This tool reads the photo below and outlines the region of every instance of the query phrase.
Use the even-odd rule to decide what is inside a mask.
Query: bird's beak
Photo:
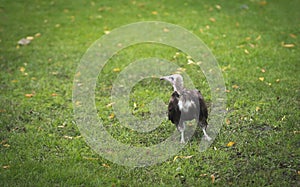
[[[160,80],[166,80],[168,79],[164,76],[165,77],[160,77]]]

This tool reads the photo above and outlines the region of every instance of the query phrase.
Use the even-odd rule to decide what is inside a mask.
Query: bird
[[[172,123],[176,125],[177,130],[181,133],[181,138],[180,143],[185,143],[184,135],[185,127],[185,122],[195,119],[199,127],[201,127],[204,134],[205,140],[209,141],[212,139],[207,134],[206,130],[208,123],[207,121],[208,117],[208,110],[204,100],[204,98],[199,90],[195,89],[190,90],[185,88],[183,83],[183,77],[179,74],[170,75],[161,77],[160,76],[160,80],[164,80],[170,82],[173,87],[173,92],[169,101],[168,108],[168,118]]]

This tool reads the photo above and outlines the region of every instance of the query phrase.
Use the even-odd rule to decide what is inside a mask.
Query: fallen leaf
[[[300,174],[300,170],[296,172],[298,173],[299,176]]]
[[[279,83],[280,81],[280,79],[277,79],[276,82]]]
[[[102,166],[106,168],[110,168],[111,167],[107,164],[103,163]]]
[[[34,96],[34,94],[32,93],[28,94],[25,94],[25,97],[30,98]]]
[[[51,96],[56,97],[54,96],[58,96],[58,94],[54,93],[52,93]]]
[[[159,13],[156,11],[152,11],[151,14],[153,15],[157,15]]]
[[[221,6],[219,5],[215,5],[216,9],[221,10]]]
[[[257,41],[261,39],[261,35],[259,35],[255,40]]]
[[[263,67],[261,70],[262,73],[265,73],[266,71]]]
[[[259,77],[260,82],[261,81],[264,81],[264,77]]]
[[[55,27],[58,28],[62,25],[59,24],[56,24]]]
[[[113,72],[120,72],[120,68],[115,68],[114,67]]]
[[[232,88],[236,89],[240,87],[238,85],[234,85],[233,84]]]
[[[259,5],[263,6],[267,5],[267,1],[263,0],[265,1],[261,1],[260,0]]]
[[[104,33],[105,34],[107,35],[111,32],[109,30],[105,30]]]
[[[7,148],[11,146],[8,144],[3,144],[3,146]]]
[[[206,174],[200,174],[200,177],[204,177],[208,175]]]
[[[72,140],[73,138],[73,137],[66,135],[62,136],[66,139],[68,139]]]
[[[282,47],[288,48],[292,48],[296,46],[294,45],[296,44],[288,43],[287,44],[283,42],[281,43]]]
[[[37,33],[33,36],[38,37],[42,36],[41,35],[41,33]]]
[[[257,106],[255,110],[256,110],[257,113],[260,109],[261,108]]]
[[[114,112],[113,114],[112,112],[109,116],[109,119],[113,119],[115,116]]]
[[[24,72],[25,70],[25,68],[24,67],[20,67],[19,71],[20,69],[20,72]]]
[[[215,177],[212,173],[211,178],[213,184],[215,181]]]
[[[246,54],[249,54],[249,52],[246,48],[244,51]]]
[[[163,31],[165,32],[169,32],[169,29],[168,28],[164,28]]]
[[[298,37],[296,35],[291,33],[290,35],[289,33],[289,36],[295,39],[296,38]]]
[[[27,36],[26,39],[31,41],[35,38],[33,36]]]
[[[216,19],[212,17],[208,19],[212,22],[216,22]]]
[[[9,165],[5,165],[4,167],[3,165],[3,169],[9,169],[11,167]]]
[[[227,117],[225,121],[226,125],[229,125],[231,123],[229,119]]]
[[[107,108],[112,107],[113,104],[115,104],[115,102],[113,102],[106,105]]]
[[[235,142],[231,141],[225,146],[229,147],[233,147],[231,146],[235,145]]]
[[[188,159],[192,158],[194,156],[192,155],[188,156],[175,156],[173,160],[173,162],[176,161],[177,158]]]

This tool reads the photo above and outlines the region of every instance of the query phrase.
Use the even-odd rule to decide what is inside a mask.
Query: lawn
[[[299,109],[300,49],[300,2],[296,0],[287,1],[283,0],[271,1],[259,0],[237,1],[214,0],[160,1],[62,1],[1,1],[0,6],[0,104],[0,186],[212,186],[300,186],[300,113]],[[226,116],[219,134],[207,150],[203,152],[199,152],[199,143],[203,133],[199,130],[181,151],[161,163],[144,167],[130,167],[119,165],[104,158],[98,154],[86,143],[86,139],[77,127],[72,100],[73,82],[80,60],[88,49],[96,40],[121,26],[140,21],[161,21],[179,25],[199,37],[213,53],[217,60],[225,81],[227,99]],[[104,67],[98,77],[95,92],[95,104],[98,116],[102,119],[103,125],[115,139],[128,145],[144,147],[154,145],[166,139],[175,129],[174,125],[166,120],[156,129],[148,133],[135,132],[123,126],[115,115],[112,107],[111,94],[113,82],[130,63],[139,59],[154,57],[165,59],[175,64],[192,79],[195,87],[201,90],[209,106],[212,100],[210,87],[199,66],[189,64],[189,57],[183,52],[169,46],[147,43],[131,46],[115,54]],[[129,105],[132,113],[139,119],[143,120],[149,118],[149,104],[155,97],[163,100],[166,104],[172,91],[171,86],[156,79],[149,78],[138,82],[131,91]],[[32,40],[29,45],[18,45],[19,40],[27,37]]]

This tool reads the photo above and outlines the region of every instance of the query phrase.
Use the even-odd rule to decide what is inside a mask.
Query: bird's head
[[[174,89],[174,91],[176,91],[180,93],[182,91],[183,87],[183,77],[179,74],[173,74],[175,75],[170,75],[161,77],[160,80],[165,80],[169,82],[170,82]]]

